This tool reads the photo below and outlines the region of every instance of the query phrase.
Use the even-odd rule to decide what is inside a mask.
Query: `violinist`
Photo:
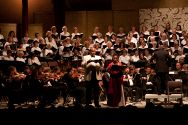
[[[74,105],[77,106],[83,106],[81,105],[85,103],[85,87],[79,86],[79,75],[76,68],[68,68],[66,73],[65,73],[63,77],[63,81],[67,84],[67,94],[72,96],[75,97],[75,101]]]
[[[61,71],[60,67],[58,66],[54,68],[53,71],[53,76],[55,81],[58,81],[59,80],[63,77],[64,73],[65,72]]]
[[[23,99],[24,95],[23,97],[24,93],[22,92],[24,92],[22,86],[24,82],[24,80],[26,76],[24,73],[22,73],[18,72],[15,66],[10,66],[8,69],[8,75],[6,79],[6,82],[5,87],[6,87],[9,100],[8,103],[8,108],[14,108],[14,104],[13,106],[14,103],[19,103],[17,104],[21,103],[22,100],[23,102],[24,97]]]

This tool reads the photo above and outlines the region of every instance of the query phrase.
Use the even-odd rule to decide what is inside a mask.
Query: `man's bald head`
[[[90,47],[90,52],[91,56],[95,56],[96,52],[96,49],[92,47],[91,49]]]

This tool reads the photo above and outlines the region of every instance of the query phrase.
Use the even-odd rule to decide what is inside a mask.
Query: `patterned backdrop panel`
[[[175,28],[177,25],[178,24],[182,26],[182,30],[188,31],[188,7],[184,7],[186,8],[166,8],[148,9],[140,9],[139,12],[140,30],[143,25],[144,25],[148,27],[148,29],[150,29],[154,27],[156,25],[158,25],[160,30],[163,31],[165,26],[166,21],[167,22],[170,22],[171,26],[171,28]]]

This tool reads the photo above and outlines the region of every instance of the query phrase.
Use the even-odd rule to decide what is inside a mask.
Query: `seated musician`
[[[24,80],[26,77],[26,75],[17,71],[16,67],[12,66],[11,65],[8,69],[8,73],[7,75],[5,87],[6,87],[7,92],[9,100],[8,103],[8,108],[14,108],[14,105],[12,105],[16,102],[21,103],[19,102],[24,100],[22,100],[24,96],[22,95],[24,95],[22,87]]]
[[[128,97],[131,97],[132,100],[134,95],[135,97],[135,101],[139,101],[137,100],[141,99],[142,95],[142,91],[141,90],[142,86],[140,78],[140,75],[136,69],[134,65],[130,65],[128,69],[126,67],[127,72],[128,73],[124,75],[127,75],[123,77],[127,77],[127,79],[124,85],[126,86],[128,91],[127,94]]]
[[[147,93],[157,93],[158,87],[160,81],[156,74],[152,73],[152,68],[150,66],[146,66],[145,70],[146,71],[142,73],[141,76],[141,83],[142,81],[144,92],[143,90],[144,95]]]
[[[36,78],[40,81],[41,87],[41,95],[40,102],[39,106],[42,107],[48,106],[52,106],[57,103],[56,100],[59,94],[59,88],[55,85],[57,77],[54,77],[54,76],[53,72],[52,72],[50,67],[41,67],[38,72],[36,77],[38,77]]]
[[[182,69],[182,64],[178,62],[177,62],[175,66],[175,70],[176,72],[180,72]]]
[[[177,62],[173,65],[175,65],[173,69],[169,71],[169,81],[172,81],[181,80],[182,64],[178,62]]]
[[[60,80],[63,76],[64,74],[63,70],[62,72],[60,68],[60,66],[59,68],[58,66],[54,68],[53,71],[53,76],[55,80],[56,81]]]
[[[22,73],[19,73],[16,68],[17,67],[11,66],[9,68],[9,77],[13,80],[17,80],[15,81],[20,80],[21,80],[25,79],[26,75]]]
[[[64,75],[62,79],[63,79],[63,80],[67,85],[68,89],[67,92],[68,96],[69,94],[75,97],[75,101],[74,105],[77,106],[81,106],[81,104],[85,103],[85,87],[81,86],[79,86],[79,80],[80,74],[78,73],[76,68],[70,68],[66,70],[68,71],[64,74]]]

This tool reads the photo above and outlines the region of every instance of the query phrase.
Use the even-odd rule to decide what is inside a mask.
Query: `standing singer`
[[[96,50],[95,48],[91,48],[90,51],[90,55],[83,56],[82,65],[85,69],[85,73],[84,77],[85,75],[86,87],[86,106],[89,106],[92,102],[91,103],[92,98],[92,94],[94,98],[94,103],[95,107],[100,108],[98,107],[102,107],[99,104],[99,100],[100,86],[99,84],[103,82],[101,82],[102,80],[102,75],[101,70],[103,66],[102,60],[100,56],[96,55]]]
[[[107,95],[108,100],[107,101],[107,105],[114,107],[117,107],[121,100],[121,86],[123,82],[123,75],[122,68],[122,64],[123,63],[119,62],[119,58],[117,54],[113,55],[113,62],[112,62],[108,65],[107,70],[108,71],[110,75],[110,79],[107,92],[108,97]]]

